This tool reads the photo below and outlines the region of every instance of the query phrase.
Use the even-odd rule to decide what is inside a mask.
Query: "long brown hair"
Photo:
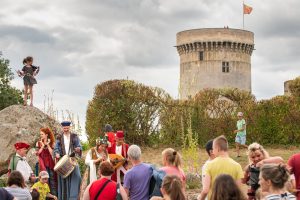
[[[175,175],[166,175],[163,180],[162,184],[162,188],[167,194],[170,198],[172,200],[184,200],[186,199],[184,194],[183,191],[182,187],[182,183],[179,177]]]
[[[162,153],[162,156],[166,159],[167,163],[172,165],[178,168],[181,166],[181,156],[178,152],[171,148],[169,148],[165,149]]]
[[[246,200],[245,196],[243,194],[238,186],[234,180],[230,175],[224,174],[220,174],[215,180],[212,189],[211,200]]]
[[[50,146],[53,147],[55,142],[55,138],[53,132],[49,129],[51,128],[45,127],[47,128],[41,128],[40,131],[44,133],[45,133],[50,140]]]

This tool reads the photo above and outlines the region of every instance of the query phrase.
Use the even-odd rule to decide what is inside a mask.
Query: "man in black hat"
[[[79,138],[76,133],[71,133],[70,130],[70,126],[71,122],[69,121],[63,121],[61,124],[63,128],[63,133],[59,134],[57,138],[55,146],[54,151],[53,150],[56,159],[59,159],[65,155],[70,155],[74,156],[74,154],[80,157],[82,153],[82,149]],[[78,164],[73,171],[68,177],[64,178],[62,176],[58,176],[58,199],[63,200],[77,200],[79,195],[81,181],[81,177],[80,172]]]

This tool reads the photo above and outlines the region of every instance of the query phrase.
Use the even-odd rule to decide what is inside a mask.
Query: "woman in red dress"
[[[53,154],[53,150],[55,143],[54,135],[50,129],[48,128],[41,128],[40,131],[40,139],[41,140],[36,143],[37,150],[37,154],[39,158],[39,171],[46,171],[49,173],[49,177],[48,182],[50,189],[50,193],[54,195],[57,195],[57,184],[56,175],[54,171],[54,168],[55,164],[52,156]]]

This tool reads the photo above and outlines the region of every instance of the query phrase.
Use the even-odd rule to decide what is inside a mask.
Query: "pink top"
[[[179,177],[184,184],[186,181],[186,177],[182,169],[180,169],[174,166],[166,166],[159,169],[165,171],[167,175],[175,175]]]

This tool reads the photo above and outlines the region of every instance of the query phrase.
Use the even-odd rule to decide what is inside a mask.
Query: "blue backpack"
[[[150,181],[150,186],[149,193],[150,197],[154,196],[158,196],[162,197],[161,191],[160,190],[162,183],[164,176],[165,178],[166,173],[164,171],[160,170],[159,170],[153,165],[150,166],[152,170],[152,175]]]

